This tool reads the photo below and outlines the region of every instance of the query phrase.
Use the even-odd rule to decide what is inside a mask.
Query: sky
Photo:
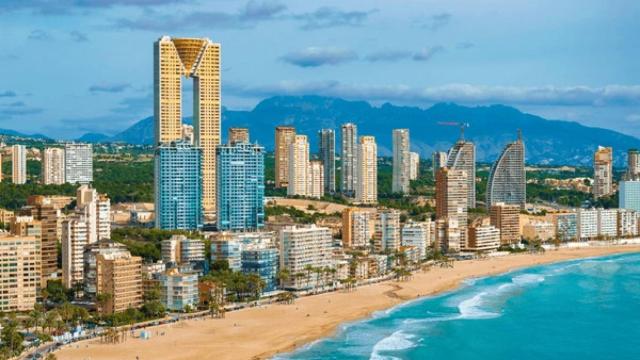
[[[0,0],[0,128],[70,139],[91,131],[113,135],[152,113],[153,42],[163,35],[178,37],[206,37],[222,45],[223,106],[232,109],[250,109],[263,99],[275,95],[322,95],[369,101],[376,106],[386,102],[425,108],[437,102],[454,102],[466,105],[506,104],[547,118],[576,121],[586,125],[608,128],[640,137],[640,45],[640,0],[482,0],[290,1],[276,0]],[[186,95],[191,91],[185,81]]]

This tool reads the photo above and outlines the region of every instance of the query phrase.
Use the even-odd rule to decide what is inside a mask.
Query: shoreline
[[[417,271],[410,280],[401,282],[393,280],[362,286],[351,292],[339,291],[299,298],[291,305],[272,304],[229,312],[224,319],[204,318],[148,328],[152,335],[150,340],[142,340],[131,337],[125,342],[116,345],[102,344],[97,339],[87,340],[65,346],[56,352],[59,359],[83,360],[110,359],[186,359],[195,358],[238,359],[268,359],[278,354],[291,352],[336,333],[340,325],[368,318],[375,312],[390,309],[410,301],[456,289],[466,280],[496,275],[525,268],[570,260],[626,253],[640,252],[640,246],[614,245],[615,246],[551,250],[542,255],[516,254],[482,260],[457,261],[453,268],[433,268],[427,272]]]

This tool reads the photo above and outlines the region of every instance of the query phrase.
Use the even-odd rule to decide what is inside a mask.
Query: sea
[[[314,342],[291,353],[278,355],[274,359],[447,359],[510,359],[521,360],[560,359],[564,360],[579,359],[629,359],[640,360],[640,253],[583,259],[528,268],[495,276],[469,280],[456,290],[436,296],[421,298],[375,314],[367,319],[343,325],[334,336]]]

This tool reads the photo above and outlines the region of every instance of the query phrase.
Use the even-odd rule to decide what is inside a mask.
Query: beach
[[[630,252],[640,252],[640,246],[611,246],[553,250],[540,255],[532,254],[519,254],[481,260],[459,261],[451,268],[434,267],[429,271],[415,273],[411,279],[406,281],[389,281],[361,287],[351,292],[341,291],[300,298],[290,305],[277,304],[240,310],[227,313],[224,319],[205,318],[149,328],[152,338],[145,340],[129,337],[125,342],[115,345],[103,344],[97,339],[67,345],[56,353],[59,359],[141,359],[262,359],[269,358],[278,353],[289,351],[334,333],[340,324],[368,317],[374,312],[386,309],[413,299],[454,289],[465,279],[488,276],[526,267],[574,259]]]

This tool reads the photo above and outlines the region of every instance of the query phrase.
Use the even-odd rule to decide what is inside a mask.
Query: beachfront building
[[[306,196],[312,198],[321,199],[324,195],[324,190],[325,186],[324,177],[324,169],[323,162],[319,160],[310,160],[308,166],[307,181],[307,185]]]
[[[41,280],[41,255],[40,240],[34,236],[18,236],[1,233],[0,238],[0,279],[0,312],[6,313],[20,311],[31,311],[36,303],[36,299]]]
[[[174,265],[190,263],[205,262],[205,245],[203,241],[199,239],[191,239],[183,235],[172,235],[171,238],[162,240],[161,247],[162,261],[165,263]]]
[[[67,143],[64,149],[64,168],[65,182],[75,184],[87,184],[93,182],[93,150],[91,144]]]
[[[211,262],[222,261],[227,261],[229,268],[234,271],[240,271],[242,266],[241,263],[241,244],[236,237],[230,234],[220,234],[217,239],[211,242]]]
[[[87,222],[88,242],[93,243],[99,240],[110,239],[111,235],[111,212],[110,199],[104,194],[98,194],[96,190],[85,184],[78,188],[76,194],[76,215],[84,218]]]
[[[232,146],[238,143],[249,143],[250,141],[249,132],[248,128],[232,127],[228,129],[228,143]]]
[[[546,221],[541,221],[533,221],[523,225],[523,238],[530,241],[535,240],[539,240],[545,242],[553,240],[556,236],[555,228],[553,223]]]
[[[633,180],[627,180],[619,182],[619,208],[624,209],[629,209],[637,211],[640,211],[640,178],[637,177]]]
[[[393,155],[392,178],[392,192],[397,193],[408,193],[410,190],[410,177],[411,169],[409,129],[394,129],[392,133],[392,151]]]
[[[376,213],[375,222],[375,230],[373,238],[373,243],[375,251],[379,252],[383,252],[387,251],[394,252],[400,249],[401,241],[400,214],[399,210],[388,209],[390,210],[380,210]]]
[[[25,146],[17,144],[11,147],[12,151],[12,184],[25,184],[27,179],[27,171],[26,158],[27,150]]]
[[[199,301],[198,284],[198,275],[195,273],[182,273],[176,268],[172,268],[159,276],[161,293],[161,303],[170,311],[184,311],[187,309],[196,309]]]
[[[493,204],[499,203],[503,203],[511,205],[519,205],[520,209],[524,209],[526,204],[526,176],[524,159],[525,157],[525,148],[520,132],[517,141],[507,144],[498,158],[491,168],[487,184],[486,199],[486,205],[489,210]]]
[[[466,242],[466,231],[468,219],[467,210],[468,212],[468,198],[469,194],[468,190],[467,171],[460,169],[452,169],[445,167],[438,170],[436,177],[436,219],[448,219],[455,218],[457,221],[457,225],[460,232],[460,240],[463,246]]]
[[[637,211],[633,210],[623,209],[618,209],[617,214],[617,237],[628,237],[637,236],[639,233],[639,224],[638,220],[640,215]]]
[[[555,235],[561,242],[573,241],[577,240],[578,236],[578,215],[574,212],[569,212],[567,213],[557,213],[552,215],[554,227]]]
[[[341,190],[344,195],[351,197],[355,195],[358,182],[358,146],[357,124],[351,123],[346,123],[341,126]]]
[[[257,274],[265,282],[265,286],[262,292],[268,292],[276,290],[278,285],[278,280],[279,258],[278,249],[274,247],[267,247],[252,245],[248,246],[243,246],[241,253],[241,271],[246,274]]]
[[[290,147],[293,142],[296,135],[295,128],[286,126],[278,126],[275,130],[275,188],[287,188],[289,179],[289,161]]]
[[[284,284],[284,288],[299,290],[307,289],[315,286],[315,277],[308,273],[309,267],[323,269],[332,265],[331,257],[332,255],[332,239],[331,230],[327,228],[313,225],[304,227],[293,226],[281,229],[279,233],[280,263],[280,269],[285,269],[292,275]],[[308,274],[305,276],[294,276],[297,274]]]
[[[89,244],[89,228],[87,220],[81,216],[75,215],[66,219],[62,223],[62,229],[61,233],[62,243],[62,267],[63,285],[67,288],[72,288],[81,284],[84,278],[84,257],[83,257],[85,246]]]
[[[593,164],[594,168],[594,180],[592,186],[592,192],[595,198],[612,195],[614,191],[613,186],[613,149],[610,147],[606,147],[598,146],[598,148],[594,154],[594,160]]]
[[[192,230],[201,228],[203,223],[203,202],[202,150],[185,142],[164,143],[157,147],[155,154],[154,180],[155,184],[155,219],[157,228],[165,230]]]
[[[335,157],[336,153],[335,144],[335,133],[333,129],[323,129],[318,132],[319,138],[319,157],[322,163],[324,172],[323,176],[324,180],[324,191],[328,193],[335,193],[336,189],[335,178],[336,171],[335,166]]]
[[[617,227],[618,209],[598,209],[598,236],[605,238],[611,238],[616,237],[617,233]]]
[[[112,257],[126,256],[129,252],[125,245],[108,240],[102,240],[85,246],[83,257],[84,268],[83,273],[84,296],[92,300],[96,300],[97,294],[97,255],[105,255],[107,258]]]
[[[354,248],[358,247],[361,248],[368,247],[373,236],[374,230],[374,223],[375,213],[373,212],[357,208],[348,208],[343,211],[342,218],[342,242],[344,247]]]
[[[476,163],[476,153],[475,144],[460,138],[449,151],[447,155],[447,162],[446,167],[452,170],[461,170],[466,173],[467,189],[467,208],[476,208],[476,192],[475,185]],[[464,223],[460,221],[461,227]]]
[[[431,244],[431,221],[429,220],[425,222],[415,222],[411,221],[406,223],[402,226],[401,239],[402,246],[410,246],[415,248],[418,252],[417,256],[420,261],[427,257],[428,249]]]
[[[264,225],[264,193],[265,189],[264,180],[264,147],[250,144],[246,142],[237,142],[229,145],[218,146],[216,151],[217,161],[217,181],[218,191],[217,219],[218,231],[248,231],[261,229]]]
[[[457,217],[438,218],[435,223],[435,250],[445,254],[450,253],[456,253],[460,251],[462,247],[461,231]]]
[[[516,204],[511,204],[497,203],[492,205],[489,210],[490,214],[490,224],[494,226],[500,230],[501,242],[502,245],[509,245],[518,243],[520,240],[520,206]]]
[[[482,252],[493,251],[497,250],[500,245],[500,230],[492,225],[477,225],[469,227],[469,231],[467,244],[464,250],[469,251]]]
[[[96,256],[96,295],[107,294],[104,306],[100,305],[100,312],[104,314],[112,314],[122,312],[130,308],[139,308],[143,303],[142,264],[142,257],[133,256],[128,252],[101,253]]]
[[[598,235],[598,209],[578,209],[577,213],[578,225],[578,240],[587,240],[596,238]]]
[[[58,270],[58,244],[61,240],[61,228],[60,224],[61,214],[60,210],[56,204],[49,197],[37,195],[27,197],[27,205],[20,209],[20,214],[31,216],[41,224],[41,245],[42,267],[41,271],[42,277],[41,285],[45,287],[48,279],[56,275]]]
[[[415,180],[419,177],[420,171],[420,157],[418,153],[416,152],[410,152],[410,172],[409,176],[410,180]]]
[[[377,190],[377,147],[374,136],[361,136],[358,143],[357,158],[356,163],[357,165],[355,189],[356,202],[363,204],[376,204],[378,195]]]
[[[447,157],[447,152],[437,151],[432,154],[432,174],[434,179],[435,179],[437,171],[441,168],[446,166],[448,158]]]
[[[295,135],[293,141],[289,147],[288,163],[289,165],[287,195],[292,196],[306,196],[309,186],[308,182],[309,166],[309,144],[306,135]]]
[[[45,148],[43,155],[42,168],[43,182],[45,185],[52,184],[60,185],[65,183],[65,164],[64,149],[60,148]]]

